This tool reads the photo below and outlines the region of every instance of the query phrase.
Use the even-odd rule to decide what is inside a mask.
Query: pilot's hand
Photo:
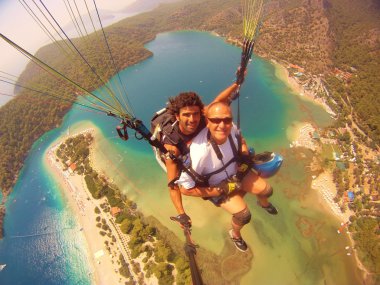
[[[236,180],[225,180],[216,185],[217,189],[218,187],[221,194],[228,195],[235,191],[239,191],[241,188],[241,182]]]

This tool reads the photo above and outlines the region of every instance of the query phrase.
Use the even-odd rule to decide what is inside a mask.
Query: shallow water
[[[294,95],[284,83],[276,77],[273,65],[265,60],[254,58],[241,94],[242,131],[249,143],[259,150],[277,150],[285,156],[284,166],[279,174],[271,182],[276,190],[272,200],[281,213],[277,216],[270,216],[257,206],[254,197],[246,198],[254,218],[242,233],[254,252],[251,271],[243,278],[241,284],[349,284],[360,284],[353,258],[345,255],[344,247],[348,244],[347,238],[336,233],[339,223],[323,206],[323,202],[310,187],[310,174],[305,164],[310,156],[309,151],[295,153],[289,146],[288,132],[290,127],[299,122],[313,121],[318,125],[326,125],[330,118],[321,108]],[[7,203],[8,212],[5,223],[6,237],[0,243],[0,262],[9,264],[0,274],[0,284],[90,284],[91,271],[87,265],[88,254],[83,246],[84,238],[78,231],[78,225],[61,194],[58,185],[49,178],[42,162],[44,152],[54,140],[85,127],[88,121],[97,126],[103,135],[94,144],[96,165],[104,165],[104,172],[118,184],[130,199],[135,200],[145,215],[153,215],[182,238],[182,233],[169,217],[176,214],[167,192],[165,175],[156,163],[149,145],[132,138],[126,143],[118,138],[114,130],[118,122],[105,116],[87,112],[75,107],[66,116],[63,126],[49,133],[34,145],[13,193]],[[201,94],[205,103],[209,103],[215,95],[233,82],[235,69],[240,59],[240,50],[236,47],[225,44],[221,38],[205,33],[187,32],[162,33],[146,47],[154,52],[153,57],[120,73],[127,86],[127,90],[135,112],[148,126],[153,113],[163,107],[167,98],[185,90],[192,90]],[[221,252],[227,237],[230,216],[211,204],[198,198],[184,197],[184,205],[193,222],[193,237],[202,246],[217,253]],[[17,235],[46,234],[21,238],[13,238]],[[16,272],[26,272],[23,276]]]

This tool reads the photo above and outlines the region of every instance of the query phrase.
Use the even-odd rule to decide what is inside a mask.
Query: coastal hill
[[[267,19],[263,24],[257,44],[257,48],[260,54],[266,57],[282,60],[305,67],[313,74],[325,73],[333,65],[332,52],[334,48],[333,40],[329,35],[329,22],[326,16],[324,2],[316,0],[309,1],[309,5],[304,4],[302,5],[295,4],[302,1],[287,1],[272,1],[267,5],[266,14]]]
[[[123,10],[123,12],[132,14],[137,13],[146,12],[152,10],[157,7],[162,3],[169,3],[178,2],[182,0],[138,0],[140,1],[135,1],[135,2],[131,4]]]
[[[368,143],[374,148],[380,144],[380,100],[377,95],[380,89],[380,75],[379,71],[380,61],[380,10],[378,1],[372,0],[311,0],[305,1],[285,0],[283,1],[270,1],[267,6],[267,16],[260,31],[260,36],[257,43],[257,52],[264,57],[297,65],[312,75],[319,75],[325,84],[335,102],[337,112],[341,114],[342,126],[346,123],[355,124],[358,131],[368,136]]]

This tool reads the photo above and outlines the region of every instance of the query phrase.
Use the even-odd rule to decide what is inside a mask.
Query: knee
[[[233,223],[240,226],[243,226],[249,223],[251,219],[251,214],[249,209],[247,208],[245,208],[245,209],[237,213],[233,214],[232,219]]]
[[[264,190],[261,191],[257,196],[261,198],[268,198],[272,196],[273,194],[273,189],[271,185],[267,184]]]

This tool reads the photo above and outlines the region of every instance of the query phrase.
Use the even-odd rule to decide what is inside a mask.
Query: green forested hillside
[[[340,123],[359,126],[358,133],[362,133],[362,137],[368,137],[368,144],[374,148],[380,145],[380,99],[378,95],[380,91],[380,7],[378,0],[272,0],[267,3],[267,15],[260,33],[256,51],[262,56],[300,65],[305,68],[306,72],[316,75],[320,74],[327,87],[337,104],[336,109],[340,116]],[[337,79],[334,73],[335,68],[345,72],[349,72],[352,76],[349,81]]]
[[[313,0],[309,1],[297,0],[271,0],[266,7],[266,17],[260,32],[260,36],[257,43],[257,50],[262,56],[288,62],[302,66],[309,72],[316,74],[324,73],[333,66],[331,55],[333,48],[333,44],[329,35],[329,25],[328,20],[325,16],[325,10],[322,1]]]
[[[163,5],[155,11],[127,19],[105,29],[113,56],[119,71],[151,56],[151,52],[145,49],[143,45],[154,39],[155,35],[160,32],[179,29],[207,29],[205,23],[209,22],[212,27],[221,28],[221,20],[226,21],[230,13],[235,14],[237,20],[228,25],[236,30],[241,18],[235,1],[186,1],[169,5]],[[4,106],[0,108],[0,161],[0,187],[4,193],[9,192],[14,183],[33,142],[47,131],[58,126],[72,104],[50,96],[38,94],[29,90],[18,88],[20,92],[16,99],[9,102]],[[63,54],[57,45],[51,44],[42,48],[35,55],[88,90],[93,90],[102,85],[100,81],[96,79],[87,66],[81,62],[77,56]],[[63,80],[57,80],[33,63],[29,63],[26,69],[19,78],[19,83],[34,89],[41,90],[60,97],[64,94],[70,99],[74,96],[83,92],[67,85]],[[93,34],[87,38],[73,41],[78,48],[105,81],[114,74],[114,70],[110,68],[111,62],[104,44],[98,35]]]
[[[32,143],[38,139],[43,133],[58,126],[63,116],[69,109],[70,105],[61,101],[47,97],[36,98],[35,96],[30,96],[23,94],[9,102],[6,107],[0,108],[0,146],[1,150],[0,159],[0,185],[3,190],[8,191],[16,181],[18,172],[21,168]]]
[[[334,47],[332,54],[334,65],[340,69],[355,74],[347,85],[330,79],[331,86],[336,94],[335,98],[342,97],[345,103],[340,103],[342,107],[342,117],[349,117],[356,122],[368,137],[372,139],[374,143],[380,146],[380,99],[379,95],[380,91],[380,9],[379,2],[374,0],[364,0],[358,1],[340,0],[332,1],[330,0],[327,9],[327,16],[329,20],[331,36],[334,41]]]

